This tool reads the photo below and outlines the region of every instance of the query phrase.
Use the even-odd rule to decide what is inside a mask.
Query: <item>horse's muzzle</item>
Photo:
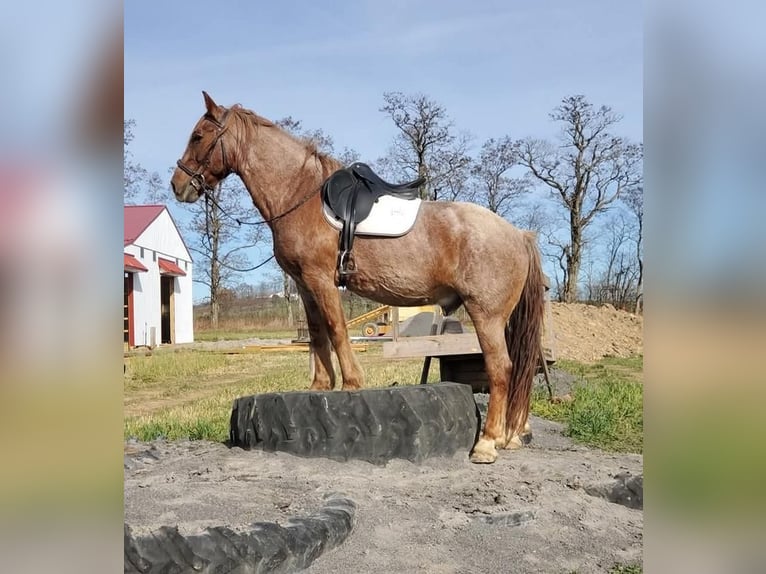
[[[177,200],[184,203],[194,203],[201,196],[201,191],[197,185],[193,185],[193,180],[189,179],[185,184],[179,185],[171,179],[171,188]]]

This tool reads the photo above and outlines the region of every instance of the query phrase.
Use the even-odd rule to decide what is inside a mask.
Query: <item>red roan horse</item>
[[[490,395],[485,427],[470,456],[472,463],[492,463],[497,457],[496,447],[515,448],[522,444],[520,436],[528,429],[527,422],[532,381],[538,364],[544,305],[544,282],[534,234],[520,230],[487,209],[471,203],[424,201],[413,230],[398,238],[357,237],[353,248],[357,272],[348,279],[348,289],[364,297],[392,306],[413,306],[437,303],[449,314],[463,304],[473,321],[485,361]],[[336,281],[339,232],[325,221],[319,189],[326,178],[342,166],[337,161],[317,151],[315,147],[288,134],[270,121],[238,105],[227,108],[218,105],[203,91],[206,112],[196,124],[170,184],[178,201],[193,202],[232,172],[241,178],[258,210],[271,228],[276,261],[295,280],[305,307],[315,365],[311,390],[330,390],[336,385],[331,353],[334,346],[342,372],[343,390],[355,390],[363,387],[363,373],[351,349]]]

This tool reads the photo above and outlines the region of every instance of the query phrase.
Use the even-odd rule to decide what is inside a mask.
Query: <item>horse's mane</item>
[[[234,104],[229,110],[239,122],[247,138],[252,141],[256,139],[259,128],[264,127],[276,129],[288,137],[304,146],[308,154],[316,157],[325,172],[329,173],[336,170],[340,167],[340,162],[323,152],[319,150],[314,142],[305,138],[295,136],[274,122],[266,118],[261,116],[239,104]]]

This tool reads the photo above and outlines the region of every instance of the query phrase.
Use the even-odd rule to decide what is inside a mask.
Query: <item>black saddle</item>
[[[376,201],[383,195],[390,195],[410,200],[419,198],[419,187],[426,181],[423,177],[401,184],[392,184],[382,179],[367,164],[356,162],[347,167],[336,171],[325,180],[322,187],[323,202],[343,224],[339,239],[339,252],[338,263],[339,285],[344,288],[348,275],[355,273],[352,252],[356,225],[368,217]]]

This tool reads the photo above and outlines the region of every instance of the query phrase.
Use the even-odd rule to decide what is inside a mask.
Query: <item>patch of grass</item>
[[[220,368],[226,364],[226,356],[210,353],[186,351],[175,353],[154,353],[150,355],[126,358],[126,373],[129,377],[129,382],[126,386],[126,390],[137,388],[153,383],[165,381],[171,378],[176,379],[193,379],[203,374]]]
[[[198,412],[190,413],[179,412],[173,409],[169,409],[157,415],[130,418],[125,421],[125,438],[132,437],[142,441],[148,441],[160,438],[171,440],[185,439],[194,440],[205,440],[223,442],[228,438],[229,420],[228,414],[221,410],[210,412],[207,417]]]
[[[575,393],[575,399],[572,403],[568,423],[568,432],[570,436],[584,443],[608,450],[623,452],[643,452],[643,399],[642,386],[636,383],[611,380],[604,381],[581,385]]]
[[[609,570],[609,574],[642,574],[643,570],[642,565],[638,564],[626,565],[616,564]]]
[[[568,419],[570,410],[570,404],[566,403],[550,403],[548,391],[540,387],[534,387],[531,399],[531,406],[530,410],[532,414],[545,419],[559,422],[566,423]]]
[[[253,329],[237,330],[226,329],[222,330],[199,330],[194,332],[195,341],[206,342],[241,340],[254,338],[267,339],[294,339],[297,335],[297,330],[281,329]]]
[[[640,355],[628,358],[610,357],[605,357],[596,363],[588,364],[567,360],[561,360],[557,362],[556,367],[584,379],[598,379],[610,376],[616,377],[622,380],[628,380],[641,382],[643,378],[643,356]]]
[[[233,400],[238,397],[259,393],[307,390],[309,383],[309,355],[305,352],[276,352],[228,355],[192,350],[164,355],[130,357],[125,382],[124,405],[125,415],[124,436],[147,440],[163,437],[171,440],[184,438],[223,441],[228,438],[229,417]],[[389,386],[395,382],[399,384],[413,384],[419,381],[422,364],[420,360],[391,361],[382,357],[382,346],[370,345],[367,351],[356,355],[365,373],[367,387]],[[438,369],[432,367],[429,381],[438,381]],[[337,380],[340,385],[340,371],[336,364]]]
[[[542,389],[536,388],[532,398],[532,412],[536,415],[547,419],[566,423],[567,435],[580,442],[607,450],[622,452],[643,452],[643,386],[640,382],[643,363],[642,356],[629,359],[605,359],[591,366],[569,361],[562,361],[556,366],[580,378],[571,390],[572,402],[551,403],[546,392]]]

